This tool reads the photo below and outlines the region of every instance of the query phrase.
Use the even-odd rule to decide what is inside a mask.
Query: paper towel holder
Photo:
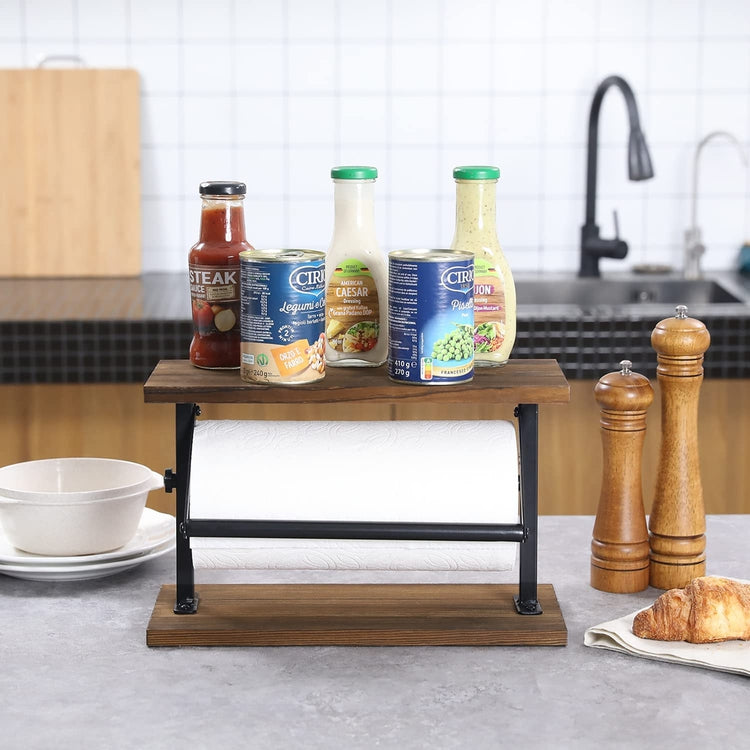
[[[176,532],[177,586],[162,588],[147,631],[147,645],[214,645],[218,643],[244,645],[344,644],[395,645],[508,645],[512,644],[565,645],[568,634],[551,584],[537,584],[538,484],[538,408],[541,403],[567,403],[570,399],[570,387],[555,360],[511,360],[501,369],[479,374],[472,382],[439,390],[435,388],[414,389],[387,380],[382,367],[369,372],[334,372],[321,382],[292,389],[246,386],[228,373],[198,370],[186,360],[160,362],[144,385],[145,402],[175,403],[176,471],[170,470],[168,482],[177,492]],[[189,496],[191,449],[198,402],[276,404],[362,402],[373,400],[408,403],[411,398],[428,405],[464,403],[514,404],[518,421],[520,473],[521,515],[519,524],[410,524],[207,519],[190,517]],[[435,614],[427,620],[412,619],[407,626],[367,626],[352,614],[352,603],[345,604],[346,595],[356,588],[387,600],[395,584],[344,585],[335,589],[350,617],[346,628],[332,632],[318,626],[305,630],[305,613],[293,632],[281,633],[263,619],[268,631],[249,626],[236,612],[225,612],[233,624],[230,632],[217,633],[222,623],[206,615],[203,625],[175,625],[170,618],[190,614],[202,620],[195,584],[190,541],[191,536],[210,537],[414,539],[516,542],[520,544],[518,593],[512,594],[513,585],[489,584],[476,590],[493,597],[490,613],[466,631],[456,629],[454,615],[441,614],[441,605],[453,613],[457,602],[449,599],[461,585],[415,585],[429,598],[434,596]],[[329,591],[324,583],[280,588],[304,609],[305,597],[313,596],[315,589]],[[250,600],[262,584],[251,584],[243,589]],[[200,587],[207,597],[213,591],[210,585]],[[523,627],[529,615],[536,625]],[[475,608],[467,616],[477,618]]]

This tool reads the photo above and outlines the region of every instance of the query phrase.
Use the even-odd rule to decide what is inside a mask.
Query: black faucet
[[[634,94],[629,84],[621,76],[609,76],[600,83],[595,92],[590,111],[588,130],[586,201],[586,219],[581,231],[581,253],[579,277],[600,277],[599,259],[603,257],[622,259],[628,254],[628,244],[619,238],[619,230],[615,213],[615,239],[601,239],[595,220],[598,137],[598,124],[601,105],[604,95],[610,87],[615,86],[622,91],[627,105],[630,127],[628,151],[628,175],[630,180],[638,181],[652,178],[654,174],[650,156],[640,124],[638,110]]]

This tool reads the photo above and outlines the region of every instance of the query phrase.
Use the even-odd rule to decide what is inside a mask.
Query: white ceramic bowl
[[[65,556],[102,553],[122,546],[134,536],[141,518],[149,491],[163,486],[163,477],[143,465],[123,460],[99,458],[56,458],[24,462],[0,468],[0,520],[9,542],[19,549],[36,554]]]

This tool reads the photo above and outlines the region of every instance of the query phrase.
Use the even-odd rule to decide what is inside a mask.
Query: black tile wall
[[[0,323],[0,383],[143,383],[159,359],[187,359],[193,324],[188,320],[153,320],[48,321],[36,322],[8,321]],[[622,358],[632,360],[634,370],[651,378],[655,377],[656,360],[650,341],[651,332],[658,320],[630,318],[601,318],[583,316],[566,318],[525,318],[518,321],[517,340],[512,356],[516,358],[555,358],[569,379],[597,379],[606,373],[617,369]],[[750,378],[750,318],[715,316],[701,318],[710,331],[712,341],[704,362],[705,376],[717,378]]]

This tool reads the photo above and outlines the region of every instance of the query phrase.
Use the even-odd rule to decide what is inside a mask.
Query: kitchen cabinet
[[[33,459],[69,455],[111,456],[136,461],[157,470],[174,464],[173,411],[168,404],[144,404],[142,384],[0,385],[0,399],[4,428],[0,437],[0,461],[4,464]],[[540,514],[596,514],[601,480],[601,453],[598,409],[593,396],[594,380],[571,380],[571,402],[565,406],[549,405],[540,411]],[[701,390],[699,410],[699,441],[702,479],[706,513],[750,513],[750,422],[750,379],[706,379]],[[413,405],[367,404],[293,404],[270,407],[262,404],[204,404],[203,416],[210,419],[309,419],[362,420],[427,418],[512,419],[512,406],[455,405],[421,406],[419,414]],[[655,400],[648,412],[643,459],[643,490],[647,513],[653,494],[660,436],[660,393],[655,387]],[[152,492],[148,503],[157,510],[174,512],[173,497],[161,492]]]

